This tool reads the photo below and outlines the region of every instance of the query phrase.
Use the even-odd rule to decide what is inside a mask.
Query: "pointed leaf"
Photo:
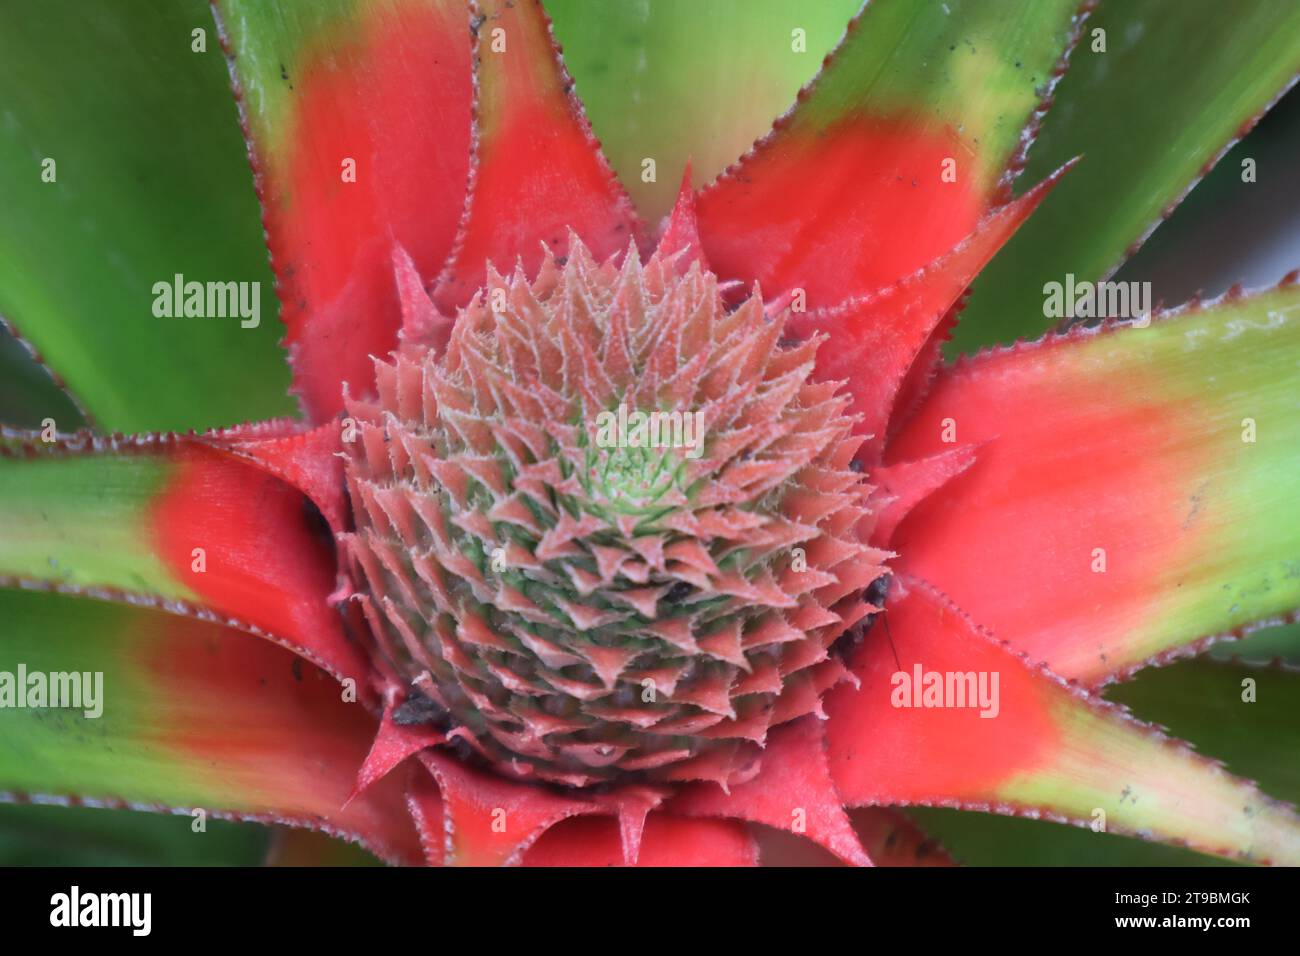
[[[708,268],[699,236],[695,194],[691,184],[691,167],[689,161],[672,211],[666,219],[656,247],[656,253],[663,256],[678,255],[677,270],[682,273],[688,270],[691,263],[699,261],[703,270]]]
[[[0,8],[0,88],[5,91],[5,122],[0,125],[0,181],[5,182],[5,213],[0,222],[0,313],[10,319],[68,385],[97,424],[110,431],[207,427],[290,412],[283,352],[275,346],[274,300],[247,170],[210,12],[201,0],[154,0],[89,8],[75,0],[16,0]],[[194,282],[246,282],[250,317],[156,317],[156,283],[173,284],[177,275]],[[60,405],[47,407],[62,431],[75,427]],[[203,31],[204,52],[194,52],[196,30]],[[241,384],[231,388],[231,374],[238,371]]]
[[[341,678],[352,678],[364,697],[368,664],[356,644],[346,639],[338,613],[327,604],[338,576],[330,543],[313,522],[300,493],[282,481],[237,458],[194,441],[160,438],[97,442],[100,452],[36,443],[29,458],[0,457],[0,576],[23,584],[160,607],[178,613],[210,617],[278,640]]]
[[[1205,753],[1224,759],[1228,770],[1257,781],[1266,793],[1294,803],[1300,802],[1300,768],[1287,757],[1300,747],[1300,673],[1279,665],[1199,658],[1141,672],[1131,681],[1109,687],[1105,696],[1132,708],[1137,717],[1155,722]],[[909,811],[965,864],[977,865],[1080,865],[1100,866],[1209,865],[1215,861],[1189,852],[1041,822],[990,817],[984,814],[936,810]]]
[[[418,834],[426,865],[436,867],[444,866],[448,845],[445,812],[438,785],[431,773],[413,770],[408,776],[406,799],[407,809]]]
[[[863,0],[821,0],[814,4],[792,4],[785,0],[657,0],[652,3],[605,3],[596,17],[588,0],[547,0],[545,5],[564,50],[565,61],[605,151],[643,216],[653,221],[666,214],[674,202],[679,173],[691,162],[696,186],[703,185],[740,156],[793,101],[801,86],[813,78]],[[654,159],[653,171],[644,163]]]
[[[353,395],[370,391],[372,355],[384,355],[396,345],[401,312],[391,263],[394,243],[403,246],[427,281],[436,276],[452,246],[468,175],[471,89],[468,8],[461,0],[404,0],[379,4],[340,0],[303,0],[269,5],[258,0],[220,0],[216,5],[242,104],[295,376],[294,387],[312,418],[324,419],[342,408],[342,382],[350,382]]]
[[[971,466],[976,459],[978,448],[972,445],[959,445],[950,450],[920,459],[899,462],[893,465],[872,469],[872,483],[877,487],[880,503],[872,540],[883,546],[887,546],[897,525],[921,502],[939,488]]]
[[[475,20],[475,153],[470,192],[452,260],[439,280],[435,298],[446,312],[465,304],[484,283],[487,264],[507,273],[520,258],[528,274],[535,274],[543,255],[542,242],[559,255],[568,249],[568,230],[574,230],[598,261],[626,248],[638,225],[631,206],[599,149],[552,40],[549,22],[539,0],[480,0],[481,20]]]
[[[908,0],[876,0],[865,7],[824,70],[768,137],[701,194],[698,214],[706,253],[718,272],[726,277],[761,282],[768,297],[803,288],[809,308],[825,307],[890,284],[926,265],[972,232],[984,212],[1003,195],[1026,139],[1020,134],[1059,73],[1058,65],[1081,23],[1076,0],[1059,0],[1019,5],[956,2],[919,5]]]
[[[1300,859],[1300,817],[1209,760],[1020,657],[974,626],[961,609],[918,581],[896,578],[886,612],[893,647],[877,624],[851,667],[862,686],[841,685],[826,700],[830,770],[847,804],[931,804],[1020,813],[1084,825],[1103,820],[1108,831],[1140,835],[1247,862],[1297,863]]]
[[[1060,319],[1044,315],[1043,285],[1072,275],[1092,282],[1113,271],[1177,203],[1213,163],[1293,81],[1300,68],[1300,5],[1271,3],[1225,4],[1215,0],[1129,0],[1102,4],[1092,17],[1030,155],[1025,177],[1031,183],[1076,154],[1084,157],[1077,169],[979,280],[951,344],[954,351],[1042,332]],[[1094,52],[1097,30],[1104,30],[1105,52]]]
[[[1300,670],[1279,664],[1255,664],[1243,661],[1200,658],[1142,672],[1136,680],[1108,689],[1106,697],[1131,707],[1137,716],[1166,726],[1170,733],[1194,743],[1200,750],[1224,759],[1229,770],[1258,781],[1267,793],[1300,805],[1300,764],[1286,757],[1300,751]]]
[[[1124,675],[1152,657],[1194,647],[1198,638],[1226,634],[1300,609],[1300,428],[1295,381],[1300,368],[1300,287],[1289,287],[1156,318],[1150,327],[1087,331],[965,361],[943,374],[928,398],[888,451],[890,460],[909,460],[951,448],[947,436],[961,443],[986,442],[972,467],[926,500],[900,526],[891,544],[905,569],[934,583],[995,634],[1066,677],[1093,682]]]
[[[419,758],[436,780],[441,793],[447,864],[465,866],[498,866],[518,863],[528,849],[548,830],[560,822],[574,816],[602,811],[594,802],[495,775],[464,764],[456,757],[435,750],[421,753]],[[612,821],[617,834],[617,821]]]
[[[820,718],[811,715],[771,731],[765,747],[757,776],[726,791],[713,781],[687,785],[671,804],[670,811],[687,815],[743,819],[803,835],[834,853],[843,861],[856,865],[872,865],[849,822],[826,766],[824,730]]]
[[[874,865],[894,867],[950,867],[956,865],[944,848],[919,828],[903,811],[888,807],[861,807],[847,811],[854,830]],[[840,866],[845,865],[816,843],[782,830],[761,826],[752,829],[759,846],[761,865],[765,867],[809,867]]]
[[[315,827],[364,841],[385,858],[408,860],[419,854],[396,787],[377,786],[341,810],[374,731],[375,721],[358,703],[345,703],[335,680],[274,644],[215,625],[146,610],[30,592],[0,591],[0,610],[6,623],[0,642],[0,671],[17,676],[20,665],[29,675],[68,672],[95,675],[93,718],[84,708],[0,707],[0,791],[13,795],[78,797],[90,802],[148,809],[205,810],[207,814]]]
[[[378,728],[364,763],[358,770],[354,793],[359,793],[387,776],[403,762],[421,750],[445,742],[445,735],[426,724],[404,724],[394,720],[394,708],[391,703],[386,705]]]
[[[1300,803],[1300,770],[1294,760],[1283,759],[1300,748],[1300,724],[1297,707],[1300,697],[1300,673],[1282,666],[1199,658],[1141,672],[1131,681],[1108,687],[1106,697],[1132,707],[1136,716],[1166,727],[1173,735],[1193,743],[1199,751],[1224,759],[1229,770],[1256,781],[1267,794]],[[1036,821],[992,817],[986,814],[940,810],[909,811],[966,865],[1069,865],[1106,866],[1209,865],[1217,862],[1185,850],[1141,843],[1129,839]],[[1253,700],[1247,700],[1246,678],[1254,681]]]
[[[905,383],[921,362],[937,363],[937,353],[925,347],[972,279],[1059,180],[1064,169],[1021,198],[991,211],[971,234],[931,265],[871,295],[849,299],[835,307],[792,315],[790,332],[801,337],[823,331],[828,338],[817,354],[817,373],[824,380],[845,381],[853,400],[847,411],[860,417],[856,430],[869,436],[858,456],[871,465],[879,461],[887,426]]]

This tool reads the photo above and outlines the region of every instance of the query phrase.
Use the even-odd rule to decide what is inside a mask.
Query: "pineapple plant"
[[[4,14],[15,63],[43,56],[40,39],[72,23],[91,47],[120,35],[167,58],[135,57],[121,87],[46,90],[0,72],[16,101],[3,167],[29,220],[69,227],[49,247],[7,231],[0,308],[40,365],[5,359],[23,408],[0,434],[0,792],[11,802],[53,802],[281,825],[284,859],[331,859],[339,836],[392,863],[446,865],[749,865],[793,855],[867,866],[953,862],[925,827],[952,825],[936,808],[1074,823],[1086,839],[1138,838],[1240,863],[1300,862],[1300,821],[1278,787],[1266,791],[1152,723],[1175,704],[1189,696],[1240,709],[1295,689],[1286,665],[1175,661],[1293,615],[1300,602],[1295,403],[1300,297],[1296,282],[1169,307],[1107,282],[1114,268],[1293,80],[1300,62],[1293,14],[1268,5],[1031,3],[764,4],[744,22],[739,4],[584,7],[555,0],[332,0],[326,3],[219,1],[132,13],[55,4],[46,23],[20,7]],[[200,69],[160,77],[156,62],[218,65],[227,64],[236,106],[175,131],[125,92],[206,104]],[[285,340],[261,316],[260,247],[246,242],[213,265],[210,233],[236,234],[257,197]],[[723,112],[677,74],[702,53],[731,107]],[[242,127],[250,164],[234,172],[211,155]],[[86,123],[40,107],[55,96],[101,107]],[[1052,284],[1075,318],[1050,331]],[[114,148],[78,140],[130,122]]]

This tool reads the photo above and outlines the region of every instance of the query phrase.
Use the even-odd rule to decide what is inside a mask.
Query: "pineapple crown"
[[[535,281],[518,269],[508,280],[489,269],[486,285],[460,313],[445,349],[409,340],[389,361],[376,361],[377,398],[348,402],[357,430],[346,468],[356,530],[341,539],[381,657],[411,686],[420,717],[438,723],[452,741],[506,775],[579,787],[635,777],[650,780],[713,779],[727,785],[753,774],[769,728],[819,710],[823,692],[847,675],[831,646],[877,611],[868,589],[884,574],[883,554],[863,544],[869,487],[850,464],[860,444],[837,383],[811,381],[817,339],[788,345],[782,338],[784,317],[767,317],[757,293],[728,312],[713,274],[679,254],[596,262],[575,236],[566,259],[547,253]]]

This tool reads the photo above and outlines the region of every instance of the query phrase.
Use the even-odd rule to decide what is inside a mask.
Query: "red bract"
[[[1244,363],[1204,402],[1196,384],[1210,370],[1266,349],[1292,358],[1300,347],[1294,287],[1157,317],[1149,328],[1111,324],[941,366],[939,354],[972,281],[1069,169],[1013,198],[1010,188],[1040,115],[1002,152],[925,110],[846,99],[843,77],[873,64],[860,47],[873,7],[775,130],[697,196],[687,183],[664,224],[640,222],[593,137],[537,2],[484,0],[472,17],[457,4],[382,4],[335,23],[293,54],[294,96],[264,87],[279,44],[227,14],[223,34],[243,106],[304,422],[278,421],[195,435],[31,445],[32,467],[87,461],[128,517],[112,543],[128,559],[62,584],[172,611],[186,650],[149,638],[146,665],[189,693],[163,746],[175,765],[248,767],[231,813],[343,832],[397,863],[575,865],[755,864],[753,824],[790,831],[851,864],[914,862],[925,843],[909,822],[880,807],[939,805],[1050,817],[1256,862],[1300,863],[1300,823],[1292,811],[1099,696],[1098,687],[1219,632],[1290,612],[1296,598],[1276,572],[1292,543],[1265,534],[1268,462],[1225,473],[1217,463],[1241,450],[1236,421],[1255,407]],[[198,617],[266,637],[343,682],[335,695],[319,673],[285,675],[284,651],[211,630]],[[637,441],[627,421],[654,413],[686,430],[683,441]],[[945,164],[969,153],[978,171],[950,180]],[[37,576],[18,564],[0,570],[28,583]]]

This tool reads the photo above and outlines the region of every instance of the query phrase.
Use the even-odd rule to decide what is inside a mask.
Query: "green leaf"
[[[824,56],[835,46],[863,0],[822,0],[814,4],[795,5],[783,0],[655,0],[649,3],[605,3],[596,16],[587,0],[547,0],[546,6],[579,95],[607,156],[643,215],[652,220],[669,211],[686,161],[692,160],[694,184],[704,185],[769,130],[773,120],[791,106],[799,89],[817,74]],[[645,158],[655,159],[655,179],[646,183],[643,175]],[[796,30],[803,30],[803,49],[798,49]]]
[[[1300,751],[1300,671],[1286,666],[1199,658],[1144,671],[1132,682],[1109,688],[1105,696],[1130,707],[1138,717],[1165,725],[1173,735],[1193,742],[1203,754],[1226,761],[1228,771],[1258,781],[1267,794],[1300,805],[1300,763],[1291,758]]]
[[[1240,641],[1229,641],[1216,644],[1208,652],[1213,658],[1226,660],[1237,657],[1252,661],[1266,661],[1279,658],[1291,664],[1300,664],[1300,622],[1286,625],[1262,628],[1247,635]]]
[[[1072,156],[1084,158],[978,280],[949,348],[952,354],[989,343],[1036,335],[1058,321],[1044,316],[1043,285],[1072,273],[1078,280],[1096,280],[1112,272],[1126,256],[1126,250],[1143,237],[1198,179],[1207,165],[1290,84],[1300,68],[1300,5],[1283,3],[1224,3],[1219,0],[1129,0],[1103,4],[1089,21],[1020,182],[1034,183]],[[1097,29],[1105,30],[1106,53],[1092,52]]]
[[[103,588],[153,595],[165,600],[198,601],[198,595],[186,587],[161,556],[154,538],[152,508],[172,477],[175,465],[169,456],[135,454],[116,456],[50,456],[28,461],[0,458],[0,576],[43,582],[67,588]]]
[[[22,343],[5,331],[0,322],[0,424],[27,429],[40,429],[45,418],[53,418],[62,428],[74,428],[82,425],[82,418],[70,396],[53,381],[49,372],[34,360]]]
[[[5,182],[5,215],[0,220],[0,309],[64,379],[100,428],[127,431],[205,427],[292,412],[284,355],[275,345],[280,332],[254,192],[223,60],[209,9],[201,0],[142,0],[128,4],[88,5],[77,0],[14,0],[0,7],[0,86],[6,103],[0,128],[0,181]],[[178,273],[188,281],[257,283],[258,325],[239,318],[155,318],[155,283],[172,282]],[[64,409],[53,413],[62,431],[71,428]],[[195,30],[203,31],[204,52],[194,52]]]
[[[0,805],[0,866],[254,866],[264,859],[271,832],[261,825],[210,820],[205,834],[194,834],[191,817],[94,808],[33,805]]]

